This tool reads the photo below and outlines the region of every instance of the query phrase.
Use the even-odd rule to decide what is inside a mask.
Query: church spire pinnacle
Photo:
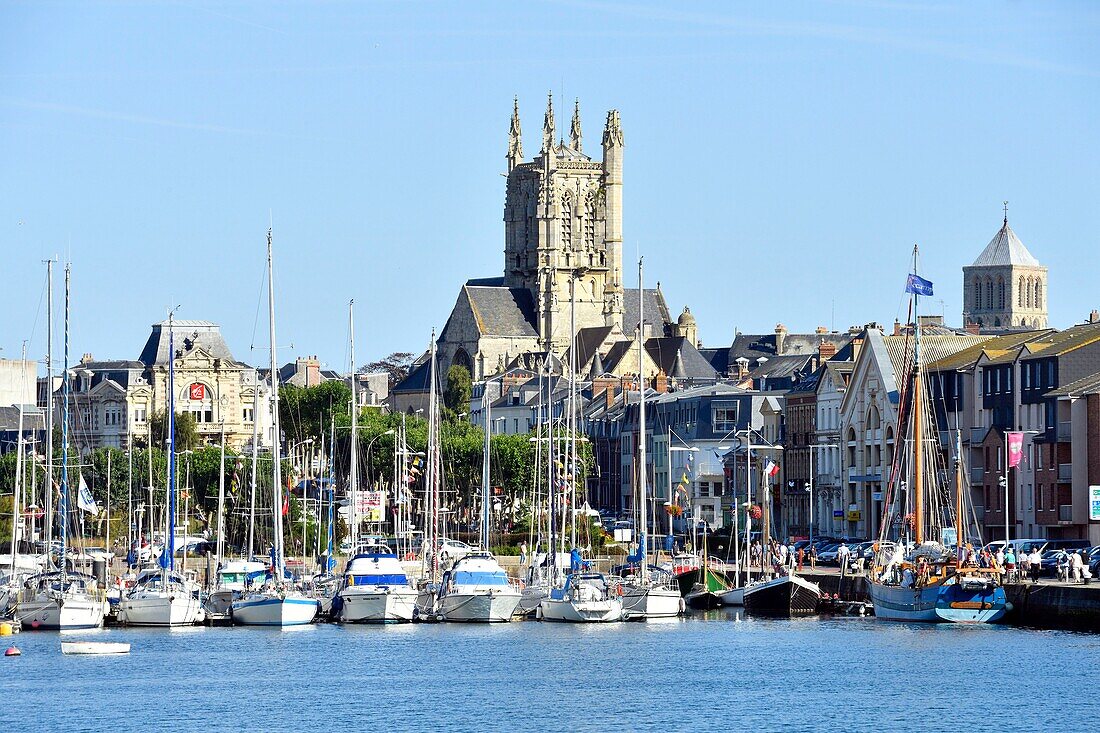
[[[579,99],[575,99],[575,105],[572,119],[570,132],[571,138],[571,147],[578,152],[582,152],[582,138],[581,123],[579,107]]]
[[[1004,209],[1004,214],[1003,225],[1007,226],[1007,221],[1008,203],[1010,203],[1007,200],[1003,201]]]
[[[548,94],[547,107],[544,119],[543,132],[542,153],[548,153],[552,150],[554,145],[553,140],[555,132],[554,114],[552,94],[552,90]]]
[[[523,158],[522,145],[522,136],[518,106],[518,95],[514,100],[513,112],[510,125],[508,149],[507,156],[509,172],[522,162]]]

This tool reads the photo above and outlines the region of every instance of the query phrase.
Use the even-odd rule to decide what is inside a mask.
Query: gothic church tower
[[[611,326],[621,332],[623,325],[622,240],[622,177],[623,135],[617,110],[608,111],[602,138],[603,161],[594,161],[584,154],[579,103],[575,103],[567,141],[555,138],[556,123],[552,95],[547,100],[540,152],[530,163],[523,160],[518,101],[514,103],[507,154],[508,168],[505,209],[505,287],[528,289],[538,312],[539,348],[562,353],[570,341],[570,296],[575,300],[576,327]]]
[[[972,265],[963,268],[964,324],[976,324],[986,331],[1047,327],[1047,270],[1027,249],[1007,223],[1007,203],[1002,227]]]

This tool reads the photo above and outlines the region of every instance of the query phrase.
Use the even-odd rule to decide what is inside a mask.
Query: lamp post
[[[700,452],[699,448],[695,446],[678,446],[674,447],[672,444],[672,438],[674,434],[670,425],[668,431],[668,457],[667,461],[668,477],[668,488],[669,492],[667,513],[669,518],[669,536],[671,539],[674,535],[672,506],[674,505],[672,463],[672,452]],[[672,547],[669,546],[668,550],[671,556]],[[693,526],[695,520],[693,516]]]
[[[370,457],[373,446],[381,437],[388,435],[396,435],[396,430],[392,428],[380,433],[370,440],[365,451],[365,458],[369,468],[371,465]]]
[[[813,500],[814,480],[815,475],[814,468],[815,456],[817,448],[836,448],[838,444],[830,443],[818,443],[811,445],[809,467],[809,480],[808,484],[809,496],[808,535],[809,542],[812,546],[813,540],[813,508],[814,504]]]

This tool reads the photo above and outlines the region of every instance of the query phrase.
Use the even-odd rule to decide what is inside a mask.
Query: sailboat
[[[352,556],[348,561],[332,602],[332,614],[340,623],[380,623],[412,621],[415,609],[417,593],[403,569],[397,556],[386,546],[378,543],[364,548],[359,545],[357,420],[358,408],[358,380],[355,371],[353,300],[349,304],[349,325],[351,334],[352,396],[349,503]]]
[[[675,617],[683,610],[684,602],[677,587],[671,583],[671,573],[661,578],[652,577],[647,546],[648,530],[648,509],[649,499],[646,457],[646,387],[644,373],[644,290],[643,261],[640,257],[638,265],[639,285],[638,375],[639,383],[639,425],[638,458],[635,473],[637,490],[639,529],[637,553],[627,557],[629,563],[640,563],[636,578],[622,583],[622,601],[624,620],[640,620]]]
[[[507,574],[490,551],[490,458],[492,423],[490,411],[491,400],[485,396],[485,431],[482,467],[481,507],[479,549],[458,559],[443,575],[438,595],[438,611],[446,621],[483,622],[508,622],[521,601],[521,591],[510,582]]]
[[[437,366],[435,333],[433,328],[429,350],[429,382],[428,427],[424,489],[423,520],[424,532],[421,553],[421,572],[415,609],[416,619],[441,620],[437,604],[440,585],[440,544],[439,507],[442,463],[441,459],[439,425],[439,400],[437,380]]]
[[[173,319],[175,313],[169,312],[168,431],[167,441],[168,459],[168,480],[165,519],[165,531],[166,545],[159,558],[160,572],[141,573],[135,586],[119,602],[118,617],[121,624],[144,626],[181,626],[192,625],[202,620],[205,614],[199,595],[175,568],[175,550],[176,528],[175,523],[177,466],[175,444],[175,393],[174,370],[175,357]]]
[[[927,444],[936,433],[926,380],[919,309],[919,295],[932,295],[932,283],[916,275],[918,250],[914,246],[913,271],[907,282],[913,326],[913,343],[904,378],[897,430],[899,446],[903,439],[908,451],[899,453],[891,469],[886,511],[869,580],[871,598],[877,618],[902,621],[983,623],[996,621],[1007,612],[1007,599],[995,570],[965,567],[960,549],[966,536],[961,530],[964,492],[961,457],[957,467],[956,501],[952,511],[948,489],[941,477],[946,474],[938,464],[939,452]]]
[[[106,609],[106,602],[100,597],[95,578],[87,574],[70,572],[68,555],[70,502],[69,463],[70,384],[69,357],[70,267],[66,264],[65,277],[65,334],[63,367],[62,466],[59,503],[57,513],[59,545],[57,568],[28,578],[16,602],[15,616],[24,626],[34,629],[51,629],[68,630],[97,628],[102,625]],[[52,475],[47,478],[46,492],[53,492]]]
[[[314,621],[319,609],[318,601],[299,592],[287,584],[282,512],[282,483],[279,408],[273,270],[272,232],[269,228],[267,236],[267,275],[268,279],[271,403],[273,425],[272,458],[273,473],[272,494],[273,535],[271,578],[261,587],[244,593],[231,604],[232,622],[241,625],[284,626],[308,625]]]

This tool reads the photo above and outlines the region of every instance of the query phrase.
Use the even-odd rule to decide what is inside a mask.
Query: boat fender
[[[617,586],[616,587],[616,591],[619,596],[623,596],[624,595],[624,591],[622,586],[621,584]]]
[[[679,600],[679,612],[683,614],[686,610],[686,604],[685,599],[681,597]]]
[[[535,614],[536,620],[543,620],[543,612],[541,604],[535,608]]]

